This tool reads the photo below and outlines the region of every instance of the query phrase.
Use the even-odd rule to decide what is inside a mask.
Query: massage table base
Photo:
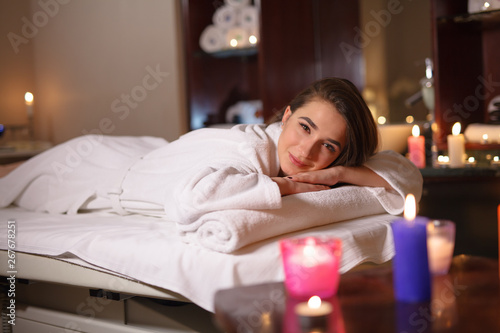
[[[11,299],[15,299],[16,309],[15,326],[11,326],[14,332],[150,332],[219,332],[214,326],[212,313],[197,306],[179,294],[102,271],[43,256],[17,252],[16,257],[16,278],[15,297],[6,297],[10,287],[4,283],[2,287],[2,312],[9,313],[5,307]],[[0,262],[7,262],[7,251],[0,250]]]

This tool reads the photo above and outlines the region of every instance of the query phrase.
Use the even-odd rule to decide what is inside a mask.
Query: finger
[[[311,177],[306,173],[299,173],[301,174],[292,175],[294,176],[290,176],[287,178],[296,182],[299,182],[310,183]]]

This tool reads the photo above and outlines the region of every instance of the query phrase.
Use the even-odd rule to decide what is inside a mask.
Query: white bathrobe
[[[191,132],[170,143],[160,138],[141,137],[84,136],[69,141],[34,157],[0,180],[0,208],[15,204],[30,210],[53,213],[70,213],[91,209],[111,209],[120,214],[136,213],[160,216],[166,220],[175,222],[188,241],[192,241],[192,234],[207,233],[199,228],[205,224],[207,215],[211,221],[234,220],[237,215],[248,225],[275,219],[277,211],[281,219],[290,217],[281,214],[284,200],[297,200],[293,208],[299,208],[305,202],[313,203],[319,218],[322,212],[320,208],[326,204],[333,210],[338,201],[348,214],[338,214],[342,219],[386,212],[393,214],[402,213],[405,194],[413,193],[419,200],[422,188],[422,178],[417,168],[404,157],[393,152],[381,152],[372,157],[365,165],[389,182],[396,191],[387,191],[381,188],[365,188],[351,186],[347,188],[301,194],[282,198],[278,186],[269,178],[278,175],[280,167],[277,152],[277,143],[281,130],[278,123],[267,126],[261,125],[238,125],[230,129],[202,129]],[[253,239],[240,234],[242,242],[218,250],[229,252],[248,243]],[[278,228],[275,232],[285,232],[307,227],[305,222],[287,229]],[[322,218],[315,222],[313,217],[311,226],[330,222]],[[216,231],[226,242],[227,232]],[[256,237],[255,240],[273,236],[273,233]],[[210,229],[209,236],[213,238],[214,230]],[[352,211],[352,205],[362,206]]]

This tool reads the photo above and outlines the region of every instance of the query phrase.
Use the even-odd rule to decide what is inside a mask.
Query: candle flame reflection
[[[415,219],[416,215],[416,202],[415,198],[413,194],[408,194],[406,197],[405,201],[404,214],[405,219],[409,221]]]

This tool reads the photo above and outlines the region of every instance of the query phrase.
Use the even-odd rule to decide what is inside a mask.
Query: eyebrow
[[[308,117],[299,117],[299,119],[305,120],[314,130],[318,130],[318,126]],[[341,148],[342,150],[341,144],[336,140],[331,139],[327,139],[327,141],[331,142],[333,144],[338,146],[340,150]]]

